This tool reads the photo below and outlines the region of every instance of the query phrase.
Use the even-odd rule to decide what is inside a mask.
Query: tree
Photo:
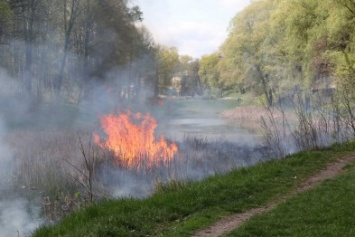
[[[220,55],[216,54],[218,53],[214,53],[209,55],[203,56],[202,57],[200,61],[200,67],[198,73],[202,83],[204,85],[205,89],[207,89],[211,90],[212,94],[216,96],[220,96],[221,86],[219,79],[220,81],[220,73],[218,69],[218,64],[220,60]]]
[[[235,16],[231,23],[229,36],[221,47],[220,52],[223,57],[219,62],[220,82],[223,86],[232,86],[238,88],[240,92],[247,92],[257,94],[263,94],[267,105],[271,107],[275,99],[275,93],[281,98],[288,95],[290,91],[301,93],[306,101],[310,100],[312,92],[321,88],[327,88],[331,86],[335,69],[343,62],[352,61],[353,13],[352,15],[353,0],[322,1],[318,0],[292,0],[288,1],[264,0],[254,2],[243,11]]]
[[[198,75],[199,67],[199,61],[192,58],[191,56],[187,55],[180,55],[179,57],[179,61],[176,74],[178,74],[181,78],[181,95],[185,95],[192,96],[196,94],[200,94],[201,92],[201,88],[199,74]]]
[[[76,20],[78,16],[78,12],[80,1],[81,0],[71,0],[68,5],[67,0],[63,0],[63,10],[64,32],[64,38],[63,55],[60,64],[59,72],[54,84],[54,87],[58,95],[61,91],[63,82],[64,71],[67,59],[69,53],[70,43],[72,33]]]
[[[131,98],[137,92],[132,93],[128,88],[134,83],[138,89],[140,83],[134,72],[136,66],[141,57],[146,57],[147,53],[153,57],[154,53],[150,42],[146,41],[147,34],[136,25],[142,18],[142,13],[137,6],[129,7],[127,0],[55,0],[51,1],[35,0],[14,0],[10,1],[0,0],[0,36],[1,66],[7,69],[10,75],[20,82],[24,93],[40,97],[46,91],[61,97],[66,98],[75,94],[77,102],[81,98],[86,98],[93,94],[93,88],[108,83],[117,88],[118,94],[122,95],[128,93]],[[122,76],[113,78],[109,72],[120,68]]]
[[[169,87],[171,83],[171,79],[176,72],[177,72],[177,68],[179,64],[179,56],[176,48],[172,47],[157,46],[156,51],[156,78],[157,78],[155,90],[155,96],[157,96],[159,92],[163,91]]]
[[[221,69],[221,82],[229,85],[234,84],[243,91],[248,90],[264,94],[267,106],[272,106],[273,100],[274,86],[272,82],[274,79],[270,69],[273,66],[272,57],[264,47],[272,43],[274,37],[269,35],[270,26],[269,22],[271,12],[276,5],[274,1],[260,1],[254,2],[232,20],[229,37],[224,43],[221,48],[221,52],[223,56],[220,63]]]
[[[123,0],[118,1],[112,0],[107,1],[95,1],[93,13],[95,21],[94,26],[94,34],[89,52],[87,52],[88,57],[92,58],[93,63],[87,73],[89,79],[84,78],[84,84],[89,84],[85,93],[87,95],[91,95],[91,89],[98,83],[110,83],[115,89],[120,99],[128,99],[131,95],[130,89],[131,84],[136,84],[131,80],[134,80],[132,70],[133,66],[135,60],[140,57],[143,52],[141,48],[147,46],[141,42],[142,38],[139,28],[134,25],[142,19],[140,11],[138,7],[128,8],[127,1]],[[115,69],[120,68],[120,77],[113,78],[107,74]]]
[[[11,17],[12,13],[8,1],[4,0],[0,0],[0,44],[4,43],[4,34],[6,33],[8,25],[8,23]]]

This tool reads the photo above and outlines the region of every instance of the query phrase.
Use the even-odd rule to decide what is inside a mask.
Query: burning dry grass
[[[163,184],[174,181],[200,180],[208,176],[226,172],[238,167],[252,165],[263,159],[263,149],[250,148],[221,140],[210,141],[205,138],[187,137],[177,144],[179,151],[166,163],[157,162],[154,166],[141,160],[133,166],[128,166],[123,162],[116,162],[123,158],[116,155],[113,151],[97,145],[92,142],[91,132],[81,133],[70,130],[37,131],[33,130],[18,130],[8,134],[7,141],[14,151],[15,171],[11,178],[12,190],[21,193],[34,200],[42,200],[37,204],[43,206],[43,213],[47,218],[55,221],[71,212],[79,209],[91,203],[107,197],[146,197]],[[172,144],[168,140],[166,144]]]
[[[101,118],[101,125],[107,136],[106,140],[102,142],[98,134],[94,134],[95,143],[105,149],[111,150],[114,154],[116,159],[116,163],[121,163],[126,166],[131,167],[141,167],[142,165],[152,167],[162,165],[167,165],[178,151],[178,146],[174,143],[169,144],[163,135],[159,139],[155,139],[155,135],[154,133],[157,126],[156,120],[149,114],[142,115],[141,113],[132,114],[129,110],[127,113],[117,114],[110,114]]]
[[[183,141],[178,143],[179,151],[169,163],[156,163],[154,166],[148,165],[141,159],[141,163],[134,166],[127,166],[123,163],[117,161],[119,157],[114,158],[115,162],[113,164],[109,162],[103,163],[97,169],[101,181],[103,185],[111,190],[114,196],[119,196],[146,197],[163,184],[173,182],[181,182],[195,180],[200,180],[209,176],[227,172],[238,167],[250,166],[265,159],[265,148],[253,148],[237,145],[237,144],[221,140],[209,140],[205,138],[186,136]]]

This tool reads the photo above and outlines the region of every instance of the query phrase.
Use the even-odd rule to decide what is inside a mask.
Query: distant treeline
[[[292,94],[300,94],[307,99],[315,92],[323,92],[329,94],[336,90],[347,93],[352,90],[355,73],[355,0],[255,0],[245,9],[237,14],[232,20],[229,27],[229,35],[216,53],[204,56],[199,60],[186,55],[179,55],[177,48],[165,47],[155,43],[150,33],[142,24],[143,14],[137,6],[132,6],[129,0],[55,0],[51,1],[39,0],[0,0],[0,53],[1,83],[15,85],[17,92],[33,96],[40,100],[59,96],[77,102],[86,98],[95,97],[95,93],[106,91],[117,96],[120,100],[152,97],[160,95],[193,95],[205,93],[216,96],[221,96],[232,93],[244,94],[248,93],[259,98],[271,107],[279,99]]]
[[[200,80],[206,84],[216,93],[221,93],[227,91],[233,91],[241,94],[250,93],[261,98],[267,106],[271,106],[280,98],[297,93],[302,94],[303,98],[311,97],[312,93],[322,91],[330,93],[334,90],[347,93],[353,93],[355,84],[355,0],[258,0],[252,2],[249,6],[233,18],[229,27],[229,36],[221,46],[218,52],[202,57],[200,64]]]
[[[166,91],[171,85],[171,78],[176,74],[185,71],[192,76],[197,74],[198,67],[194,69],[196,73],[190,72],[196,63],[191,57],[179,55],[176,49],[162,46],[155,44],[150,33],[141,23],[143,15],[138,6],[132,6],[128,0],[55,0],[51,1],[41,0],[0,0],[0,54],[1,84],[15,84],[16,93],[25,94],[40,100],[60,97],[76,102],[107,90],[122,100],[150,96],[155,96]]]

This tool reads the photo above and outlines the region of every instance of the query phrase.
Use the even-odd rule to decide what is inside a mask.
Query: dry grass
[[[79,136],[77,131],[61,130],[42,131],[28,130],[17,130],[8,134],[7,141],[13,152],[13,159],[15,163],[15,172],[12,177],[11,182],[13,192],[18,193],[20,192],[29,198],[38,200],[39,196],[42,201],[38,205],[42,205],[44,214],[51,220],[56,220],[70,212],[79,208],[92,200],[93,192],[88,189],[89,184],[88,175],[89,170],[87,169],[81,148],[80,136],[84,139],[83,148],[88,149],[88,142],[90,139],[90,133],[84,133]],[[100,198],[106,194],[99,183],[93,182],[92,190],[95,190],[95,197]],[[94,176],[91,181],[96,181]],[[98,162],[103,162],[99,159]]]
[[[14,159],[17,165],[16,168],[16,184],[24,188],[29,188],[33,189],[42,188],[46,190],[55,189],[63,185],[69,190],[72,183],[65,181],[63,182],[63,177],[68,177],[70,174],[70,168],[65,164],[64,160],[69,159],[76,163],[80,163],[80,151],[78,148],[78,142],[73,132],[68,131],[64,132],[58,131],[40,131],[22,130],[20,131],[15,131],[9,134],[8,141],[14,152]]]
[[[169,164],[155,167],[144,167],[144,162],[137,168],[129,168],[115,163],[112,153],[90,143],[91,135],[90,131],[79,135],[77,131],[67,130],[48,130],[44,131],[28,130],[18,130],[7,134],[7,142],[13,149],[13,159],[15,163],[15,171],[11,181],[13,191],[22,193],[29,198],[35,199],[38,205],[42,206],[43,215],[50,220],[55,221],[72,212],[103,198],[123,196],[144,197],[151,194],[161,184],[174,181],[200,180],[208,176],[227,172],[237,167],[252,165],[264,159],[263,152],[260,148],[250,148],[221,140],[210,141],[205,138],[187,137],[178,144],[179,152]]]
[[[273,115],[273,119],[277,122],[282,123],[286,117],[289,121],[294,121],[297,119],[293,113],[289,112],[280,111],[279,109],[275,108],[266,109],[266,108],[255,106],[243,106],[239,107],[229,110],[222,112],[222,117],[233,121],[238,124],[242,127],[248,128],[254,130],[258,130],[262,124],[263,120],[262,118],[268,118],[271,112]]]

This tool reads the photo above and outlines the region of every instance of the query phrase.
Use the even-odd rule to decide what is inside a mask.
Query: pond
[[[184,136],[195,136],[209,139],[210,140],[225,140],[243,145],[253,146],[261,144],[261,136],[256,132],[243,128],[234,121],[229,120],[222,117],[221,113],[226,110],[234,108],[240,104],[237,100],[203,100],[199,99],[181,100],[176,99],[174,100],[165,100],[165,103],[158,109],[160,110],[154,112],[159,124],[158,129],[159,133],[164,133],[167,138],[174,140],[180,140],[184,138]]]

